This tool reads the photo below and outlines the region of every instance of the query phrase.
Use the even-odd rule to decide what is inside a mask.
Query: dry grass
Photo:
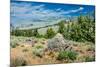
[[[43,39],[37,39],[37,42],[33,47],[29,45],[23,45],[23,43],[22,43],[18,46],[14,47],[16,48],[11,48],[11,59],[17,58],[19,56],[23,57],[26,61],[27,65],[31,65],[44,64],[51,64],[66,63],[70,63],[68,62],[70,61],[66,62],[68,60],[64,61],[58,60],[57,59],[59,52],[54,51],[46,49],[47,45],[47,40]],[[93,61],[95,60],[95,45],[90,43],[76,43],[72,45],[70,46],[72,46],[72,50],[78,53],[78,55],[74,62],[87,62],[90,61],[88,62]],[[42,48],[41,46],[42,44],[44,48],[45,46],[45,50],[42,56],[43,57],[36,56],[33,52],[33,50],[37,47],[38,48]]]

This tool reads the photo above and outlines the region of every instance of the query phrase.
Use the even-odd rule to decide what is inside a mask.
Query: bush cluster
[[[58,33],[61,33],[61,35],[64,31],[65,27],[64,23],[67,22],[63,20],[58,23],[59,26]]]
[[[17,48],[15,47],[20,45],[15,42],[11,42],[10,45],[12,48]]]
[[[43,57],[42,56],[44,52],[45,47],[43,45],[39,44],[38,44],[34,46],[33,49],[33,54],[39,57]]]
[[[21,51],[26,52],[29,50],[26,48]]]
[[[60,51],[57,59],[60,60],[69,60],[74,61],[77,57],[77,53],[73,51]]]
[[[51,38],[55,36],[55,31],[51,28],[49,28],[47,29],[46,38]]]
[[[27,64],[26,60],[22,57],[17,57],[12,59],[11,60],[11,67],[22,66],[28,65]]]
[[[70,40],[82,42],[87,41],[95,43],[95,23],[91,17],[91,15],[86,15],[88,16],[80,16],[78,17],[78,21],[74,23],[73,21],[73,23],[69,23],[66,29],[66,31],[65,29],[63,34],[66,39],[70,39]]]
[[[84,59],[85,57],[85,62],[90,62],[95,61],[95,57],[85,56]]]
[[[66,21],[62,20],[64,21],[60,21],[57,25],[59,26],[59,28],[57,33],[59,33],[63,34],[64,37],[69,40],[77,41],[82,42],[87,41],[95,43],[95,15],[92,13],[89,14],[84,16],[82,15],[81,15],[77,17],[77,22],[76,20],[72,22],[68,22],[66,27],[64,26],[66,25],[64,25]],[[54,37],[56,33],[55,32],[52,28],[48,28],[46,33],[45,36],[41,35],[38,33],[38,29],[31,30],[33,29],[25,30],[20,30],[16,29],[11,31],[11,34],[17,36],[25,36],[32,37],[30,36],[40,37],[49,38],[53,38]]]

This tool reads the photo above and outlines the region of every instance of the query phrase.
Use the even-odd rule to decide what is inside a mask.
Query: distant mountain
[[[50,21],[50,19],[47,21],[39,19],[41,20],[36,20],[38,19],[31,21],[33,22],[22,23],[24,24],[19,24],[15,26],[13,25],[16,29],[32,29],[37,28],[46,27],[58,24],[60,21],[65,20],[67,22],[71,22],[75,21],[73,22],[77,21],[77,17],[76,16],[74,17],[66,17],[62,19],[61,18],[58,20],[53,20],[52,22],[52,18]],[[56,18],[55,17],[55,19],[56,19]]]

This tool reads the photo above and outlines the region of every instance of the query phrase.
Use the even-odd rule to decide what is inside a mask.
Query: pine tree
[[[65,27],[64,22],[66,21],[61,21],[59,24],[59,28],[58,33],[61,33],[61,35],[64,31]]]
[[[47,38],[51,38],[54,37],[55,33],[55,32],[52,28],[48,28],[47,31],[46,36]]]

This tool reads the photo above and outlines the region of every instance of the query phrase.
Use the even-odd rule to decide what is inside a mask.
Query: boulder
[[[58,33],[59,34],[55,34],[57,35],[53,38],[48,40],[48,44],[47,45],[49,50],[62,50],[69,49],[70,41],[69,40],[65,40],[62,34]]]

